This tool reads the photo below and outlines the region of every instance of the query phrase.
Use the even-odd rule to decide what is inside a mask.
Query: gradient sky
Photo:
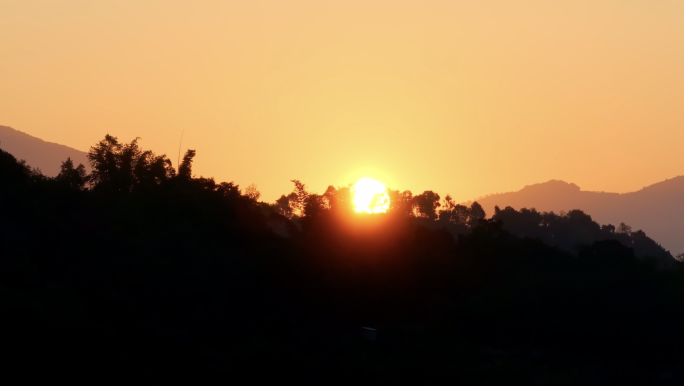
[[[418,192],[430,189],[462,201],[486,194],[520,189],[525,185],[559,178],[589,190],[628,192],[684,172],[684,0],[408,1],[397,0],[147,1],[0,0],[0,123],[41,138],[85,150],[109,133],[127,142],[139,135],[142,146],[176,159],[181,132],[185,130],[184,147],[198,150],[194,172],[245,186],[255,182],[267,202],[293,190],[289,179],[299,179],[321,194],[328,185],[345,185],[362,177],[375,178],[396,189]]]

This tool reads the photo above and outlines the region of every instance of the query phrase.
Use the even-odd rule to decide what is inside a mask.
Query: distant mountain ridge
[[[575,184],[557,180],[551,180],[544,183],[529,185],[518,191],[490,195],[477,200],[489,216],[493,215],[495,206],[502,208],[510,206],[516,209],[527,208],[534,208],[540,211],[553,211],[557,213],[574,209],[579,209],[590,215],[593,220],[601,224],[618,224],[622,222],[632,226],[635,231],[640,229],[674,255],[684,252],[684,176],[679,176],[645,187],[639,191],[628,193],[616,193],[585,191]],[[69,157],[77,164],[81,163],[88,167],[87,153],[64,145],[48,142],[6,126],[0,126],[0,148],[12,154],[18,159],[25,159],[30,166],[41,169],[42,173],[48,176],[55,176],[59,173],[61,163]]]
[[[75,166],[82,162],[88,169],[87,153],[64,145],[45,141],[7,126],[0,126],[0,148],[12,154],[18,159],[24,159],[32,167],[40,169],[45,176],[56,176],[60,170],[61,163],[70,157],[74,162]]]
[[[494,207],[498,206],[502,209],[510,205],[513,209],[534,208],[539,211],[552,211],[557,213],[574,209],[579,209],[592,216],[593,220],[601,224],[611,224],[616,225],[623,222],[631,226],[635,231],[640,229],[667,249],[674,255],[684,252],[684,176],[679,176],[645,187],[635,192],[625,193],[616,193],[585,191],[575,184],[557,180],[526,186],[518,191],[491,195],[477,200],[490,217],[494,212]]]

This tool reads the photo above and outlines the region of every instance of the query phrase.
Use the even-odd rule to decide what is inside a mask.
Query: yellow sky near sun
[[[362,177],[372,177],[397,190],[450,192],[458,202],[555,178],[576,183],[585,190],[628,191],[684,173],[681,145],[684,139],[684,2],[678,0],[458,1],[347,0],[205,1],[144,0],[132,1],[4,1],[0,3],[0,123],[48,140],[85,150],[108,133],[127,141],[139,135],[143,146],[175,158],[182,129],[186,129],[183,147],[198,150],[194,172],[246,186],[255,182],[268,202],[293,189],[289,180],[297,178],[321,194],[328,185],[347,185]]]

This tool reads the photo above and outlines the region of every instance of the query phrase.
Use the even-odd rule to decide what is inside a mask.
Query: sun
[[[378,213],[385,213],[389,208],[389,197],[387,194],[385,185],[377,181],[367,178],[363,178],[356,183],[353,188],[354,198],[353,203],[355,204],[357,212]]]

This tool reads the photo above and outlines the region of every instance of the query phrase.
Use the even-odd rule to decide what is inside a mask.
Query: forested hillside
[[[519,191],[492,195],[477,200],[491,214],[496,206],[503,208],[509,206],[519,210],[525,208],[530,209],[534,208],[541,212],[567,212],[573,209],[580,209],[589,214],[599,223],[617,225],[624,223],[636,230],[644,230],[668,250],[674,254],[684,253],[684,226],[680,220],[684,215],[684,176],[680,176],[645,187],[638,191],[624,194],[601,192],[583,191],[577,185],[555,180],[528,186]]]
[[[273,203],[261,202],[256,186],[246,188],[193,174],[194,150],[188,150],[179,166],[166,157],[109,135],[91,148],[87,156],[90,171],[67,158],[56,177],[48,177],[0,149],[0,305],[7,335],[1,347],[7,368],[22,373],[23,379],[67,375],[71,382],[94,384],[201,382],[206,377],[235,383],[239,380],[327,384],[452,383],[492,385],[513,384],[610,384],[667,385],[684,382],[684,268],[643,232],[594,222],[588,214],[575,209],[561,215],[498,208],[489,218],[480,204],[460,205],[429,190],[419,194],[389,190],[390,206],[388,213],[354,213],[351,187],[330,187],[322,194],[311,193],[303,182],[293,179],[294,190]]]

